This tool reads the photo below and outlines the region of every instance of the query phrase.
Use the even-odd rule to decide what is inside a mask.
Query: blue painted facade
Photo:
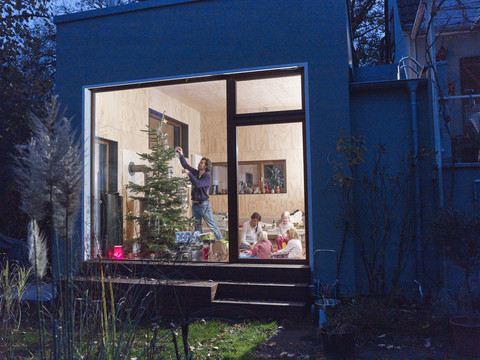
[[[390,3],[392,13],[396,14],[395,25],[396,61],[405,56],[413,57],[422,65],[430,64],[429,55],[426,49],[431,49],[431,58],[435,60],[434,65],[438,80],[438,89],[430,100],[432,109],[435,104],[445,103],[444,111],[439,105],[437,120],[439,124],[438,151],[442,154],[437,161],[437,166],[442,167],[444,202],[468,210],[474,209],[477,205],[477,181],[480,177],[480,167],[467,130],[468,115],[478,111],[478,104],[476,110],[468,111],[469,102],[479,102],[479,89],[473,89],[473,95],[477,97],[469,99],[466,93],[462,78],[461,61],[467,59],[479,62],[480,53],[480,27],[475,23],[479,10],[474,7],[465,9],[457,4],[444,3],[435,18],[433,30],[435,34],[434,42],[431,46],[427,46],[426,31],[429,7],[417,0],[395,0]],[[471,71],[466,77],[479,77],[478,73]],[[445,124],[445,118],[448,118],[448,132]]]
[[[418,142],[417,152],[420,156],[417,167],[418,184],[415,190],[415,174],[412,179],[409,202],[398,202],[394,213],[399,217],[392,223],[394,234],[387,249],[387,258],[386,267],[390,266],[390,271],[396,266],[400,225],[405,214],[403,206],[407,206],[407,213],[415,214],[415,205],[418,205],[418,225],[416,237],[419,241],[412,243],[412,250],[408,259],[403,278],[407,288],[411,279],[437,278],[438,265],[428,246],[429,225],[439,205],[438,182],[434,160],[433,138],[430,101],[427,79],[395,80],[396,65],[380,66],[376,75],[373,68],[358,69],[355,80],[373,79],[369,81],[355,81],[351,83],[350,105],[352,122],[352,133],[365,136],[367,149],[364,163],[360,164],[358,177],[372,177],[373,162],[380,146],[384,146],[383,162],[385,166],[385,171],[394,176],[408,172],[407,157],[415,154],[414,132]],[[356,270],[358,278],[357,288],[365,288],[366,284],[360,280],[366,278],[358,247],[355,248]],[[366,206],[366,200],[360,196],[356,199],[361,206]]]
[[[306,156],[305,160],[307,180],[308,212],[309,264],[313,264],[312,252],[319,248],[340,250],[343,233],[339,214],[341,210],[338,197],[327,187],[332,173],[331,156],[335,154],[336,140],[343,130],[348,134],[356,132],[365,135],[369,142],[385,142],[393,155],[392,164],[412,147],[411,106],[407,82],[382,82],[375,78],[377,70],[363,76],[359,71],[352,83],[348,64],[347,21],[345,1],[214,0],[186,1],[152,0],[113,8],[57,17],[57,91],[63,104],[68,106],[68,116],[74,116],[75,125],[82,130],[85,116],[84,89],[126,83],[137,83],[194,76],[279,68],[295,65],[305,68]],[[343,256],[340,277],[351,291],[362,282],[361,265],[353,240],[349,238]],[[421,143],[428,147],[432,144],[428,94],[428,88],[423,81],[418,81],[417,104]],[[422,184],[425,203],[435,206],[435,193],[426,174]],[[326,277],[332,277],[334,270],[331,266],[327,271]]]

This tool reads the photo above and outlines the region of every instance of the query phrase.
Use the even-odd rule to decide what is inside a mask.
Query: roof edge
[[[69,22],[93,18],[113,15],[127,12],[131,12],[160,7],[164,7],[186,3],[205,1],[206,0],[150,0],[122,5],[99,9],[85,11],[69,14],[55,16],[53,20],[56,25]]]
[[[428,80],[427,78],[415,78],[411,79],[389,80],[370,81],[354,82],[350,83],[350,91],[353,92],[377,89],[392,88],[396,88],[408,86],[409,83],[413,83],[417,82],[419,85],[423,85],[427,84]]]

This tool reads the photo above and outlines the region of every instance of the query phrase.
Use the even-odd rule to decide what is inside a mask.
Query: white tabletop
[[[279,235],[279,231],[278,228],[274,228],[276,229],[266,229],[268,235]],[[299,236],[301,236],[301,237],[305,235],[305,229],[296,229]]]

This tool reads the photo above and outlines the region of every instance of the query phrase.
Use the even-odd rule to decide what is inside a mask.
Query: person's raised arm
[[[180,162],[183,168],[189,170],[189,172],[193,172],[195,174],[197,171],[198,170],[194,168],[189,165],[186,160],[183,153],[183,149],[180,147],[176,150],[178,154],[179,152],[180,158],[179,156]]]

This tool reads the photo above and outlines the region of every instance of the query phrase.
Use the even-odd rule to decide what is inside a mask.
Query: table
[[[278,228],[274,228],[276,229],[267,229],[266,231],[268,236],[273,238],[273,237],[277,238],[279,234],[279,232]],[[301,241],[303,246],[305,245],[305,229],[296,229]]]
[[[300,240],[302,244],[303,253],[305,254],[306,252],[305,233],[305,229],[296,229],[299,236]],[[269,238],[270,239],[275,239],[278,237],[279,233],[278,227],[274,229],[267,229],[266,231]]]
[[[265,229],[267,233],[269,240],[274,240],[278,237],[279,233],[279,232],[278,228],[270,228],[272,227]],[[302,244],[303,251],[305,254],[306,250],[305,235],[305,230],[304,228],[298,229],[296,228],[298,234],[301,242]],[[239,226],[239,239],[240,237],[241,231],[243,226]]]

